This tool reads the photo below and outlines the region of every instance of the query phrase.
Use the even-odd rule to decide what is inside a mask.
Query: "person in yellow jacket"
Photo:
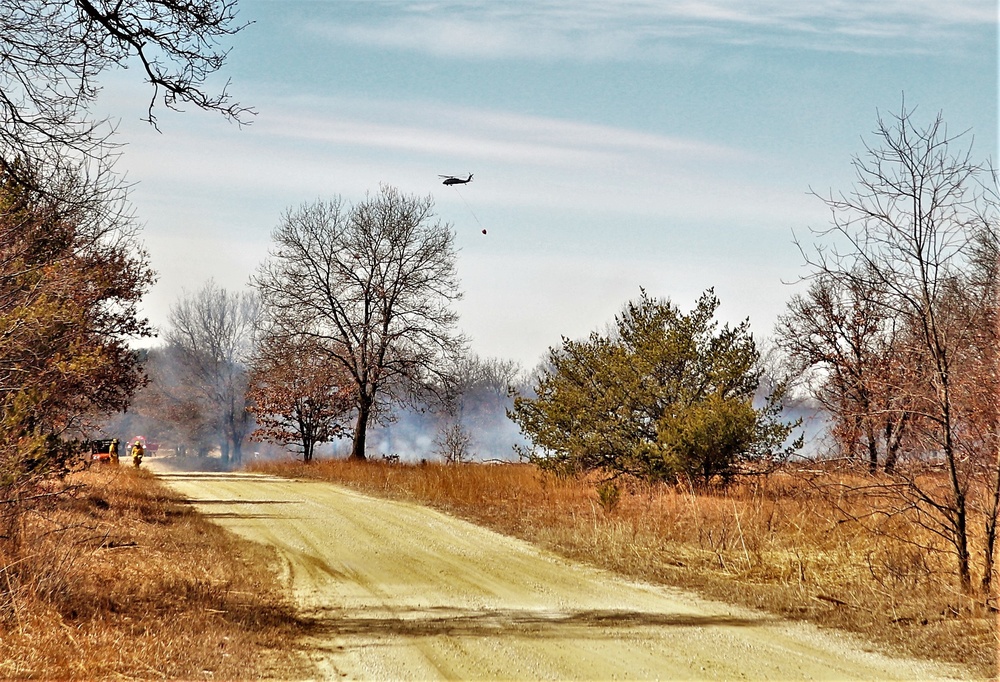
[[[109,449],[109,453],[111,461],[115,464],[118,464],[119,460],[119,443],[118,439],[112,439]]]
[[[144,449],[140,440],[136,440],[132,446],[131,453],[133,463],[136,468],[139,468],[144,454]]]

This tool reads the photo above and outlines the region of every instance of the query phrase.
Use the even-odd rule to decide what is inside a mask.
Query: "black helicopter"
[[[466,184],[472,181],[473,177],[471,172],[466,179],[462,179],[458,177],[446,175],[439,175],[439,177],[444,179],[443,182],[444,185],[451,185]]]

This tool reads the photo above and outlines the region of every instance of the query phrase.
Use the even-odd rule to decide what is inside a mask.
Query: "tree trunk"
[[[996,538],[997,534],[998,508],[1000,504],[1000,472],[998,472],[997,479],[994,484],[992,503],[986,521],[986,540],[984,550],[984,566],[981,584],[981,592],[987,600],[992,596],[992,583],[994,570]]]
[[[956,545],[960,582],[963,594],[970,595],[972,591],[972,586],[968,540],[966,504],[962,494],[956,502]]]
[[[371,411],[371,404],[367,401],[362,401],[359,407],[355,430],[351,455],[348,459],[362,461],[366,460],[365,450],[366,444],[366,434]]]
[[[972,595],[972,584],[970,562],[968,528],[968,504],[964,482],[960,476],[958,455],[955,440],[955,422],[952,418],[953,412],[952,394],[949,371],[950,365],[946,351],[937,340],[940,336],[933,325],[933,318],[928,328],[934,330],[929,336],[935,341],[931,347],[936,356],[936,369],[943,441],[943,453],[948,469],[950,487],[953,498],[946,515],[951,521],[958,564],[958,570],[962,592],[967,595]]]
[[[943,404],[944,453],[948,466],[953,502],[949,512],[953,519],[954,543],[958,561],[958,570],[962,592],[967,595],[972,594],[972,587],[968,535],[968,509],[966,495],[959,477],[957,457],[952,436],[952,430],[950,394],[946,385],[942,392],[945,397]]]
[[[312,432],[304,418],[302,403],[297,401],[294,413],[298,439],[302,446],[303,461],[308,464],[312,459],[313,443]]]
[[[222,463],[228,465],[230,460],[229,456],[230,450],[230,445],[228,437],[224,436],[220,440],[220,450]]]
[[[887,448],[886,456],[884,464],[884,469],[885,473],[890,475],[894,473],[898,456],[898,444]]]
[[[230,399],[230,404],[226,421],[227,436],[231,444],[231,450],[230,461],[239,464],[242,460],[242,447],[245,437],[247,429],[246,413],[245,410],[241,413],[237,410],[234,399]]]
[[[886,426],[886,453],[884,465],[884,469],[887,474],[893,474],[898,458],[903,436],[906,429],[909,417],[908,413],[902,415],[899,419],[897,423],[888,422]]]
[[[952,525],[953,541],[956,551],[956,557],[958,561],[958,572],[963,593],[967,595],[972,594],[972,586],[968,529],[968,508],[966,496],[959,482],[957,472],[957,465],[954,451],[951,446],[950,439],[946,433],[946,455],[949,466],[953,497],[953,501],[949,510],[949,515],[953,520]]]
[[[869,473],[873,475],[877,473],[878,469],[878,454],[877,439],[874,433],[874,429],[870,428],[865,429],[867,432],[866,437],[868,441],[868,465]]]
[[[1000,513],[1000,432],[995,421],[993,427],[994,448],[996,457],[993,470],[989,473],[993,475],[992,486],[992,498],[988,507],[985,525],[986,536],[984,550],[984,568],[981,583],[981,592],[988,601],[992,596],[992,585],[995,562],[995,554],[998,520]]]

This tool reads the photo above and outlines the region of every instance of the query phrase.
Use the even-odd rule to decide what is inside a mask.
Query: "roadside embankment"
[[[164,487],[151,473],[123,466],[97,465],[50,487],[49,496],[18,521],[17,542],[0,542],[0,679],[248,679],[262,676],[309,677],[310,671],[287,645],[300,626],[274,571],[275,555],[260,545],[243,541],[206,520]]]

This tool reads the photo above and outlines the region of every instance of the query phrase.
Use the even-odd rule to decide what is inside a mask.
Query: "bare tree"
[[[863,315],[874,314],[863,307],[873,304],[882,308],[881,316],[904,330],[892,352],[906,349],[905,376],[897,372],[880,390],[906,392],[910,446],[915,457],[908,467],[898,468],[887,481],[873,480],[862,492],[884,498],[887,513],[905,513],[949,543],[957,560],[957,572],[963,592],[972,591],[969,525],[976,496],[981,494],[983,473],[990,471],[994,480],[996,460],[988,466],[983,445],[996,439],[975,434],[975,385],[985,377],[978,369],[987,365],[971,351],[980,339],[994,295],[987,286],[969,275],[976,253],[975,244],[983,233],[995,235],[998,226],[996,197],[983,181],[985,167],[971,159],[971,147],[958,148],[959,137],[949,135],[940,113],[927,127],[919,128],[905,104],[899,114],[877,120],[878,146],[867,146],[865,156],[853,160],[857,176],[853,192],[823,198],[831,212],[831,226],[815,234],[829,243],[804,254],[819,283],[860,296]],[[927,474],[928,465],[940,464],[944,477]]]
[[[351,457],[364,460],[367,428],[386,405],[412,397],[414,390],[439,384],[449,358],[460,350],[463,340],[452,331],[458,317],[449,305],[460,297],[455,269],[454,235],[449,225],[433,221],[433,199],[402,195],[396,188],[383,186],[378,193],[349,208],[338,199],[288,210],[273,233],[274,248],[251,281],[260,293],[272,332],[289,338],[300,334],[314,341],[331,361],[343,367],[353,380],[356,418]]]
[[[455,420],[440,429],[433,442],[437,453],[446,464],[460,464],[469,461],[471,456],[470,446],[472,442],[472,436],[460,421]]]
[[[490,400],[503,402],[507,399],[522,373],[521,367],[516,361],[499,358],[483,358],[471,352],[459,358],[448,374],[451,385],[451,390],[457,403],[456,408],[460,413],[475,407],[474,403]]]
[[[875,472],[881,463],[888,473],[894,469],[911,416],[908,394],[903,385],[907,372],[907,346],[900,342],[904,332],[899,321],[883,304],[883,292],[870,288],[877,283],[866,277],[849,278],[846,282],[819,274],[806,292],[790,299],[787,313],[779,318],[776,332],[777,342],[808,391],[833,417],[832,433],[843,454],[850,459],[866,458],[870,472]]]
[[[110,69],[136,63],[152,88],[147,117],[155,125],[154,109],[157,102],[171,109],[185,104],[216,111],[243,123],[253,112],[231,101],[225,87],[216,94],[204,87],[208,78],[224,65],[228,50],[219,43],[245,27],[236,20],[236,0],[0,0],[0,170],[19,176],[25,165],[36,170],[63,166],[69,158],[108,168],[112,128],[104,121],[90,119],[89,111],[100,91],[99,76]],[[47,180],[47,173],[34,180]]]
[[[471,458],[473,454],[481,456],[487,453],[502,457],[499,445],[501,441],[509,454],[515,435],[512,422],[507,418],[507,413],[513,406],[513,393],[522,373],[518,362],[496,358],[483,358],[471,353],[462,356],[446,371],[447,386],[443,393],[447,398],[435,406],[439,423],[435,444],[440,455],[448,463],[461,462]]]
[[[194,295],[186,294],[172,306],[169,315],[170,327],[164,337],[180,358],[188,385],[198,392],[206,410],[216,422],[220,436],[219,442],[224,461],[241,461],[242,446],[252,427],[247,411],[246,394],[248,385],[247,370],[254,348],[255,332],[259,318],[260,304],[253,292],[230,292],[210,281]]]

